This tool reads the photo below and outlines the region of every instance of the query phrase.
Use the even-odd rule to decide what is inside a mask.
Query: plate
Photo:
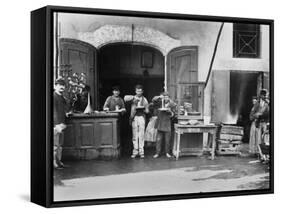
[[[179,124],[182,125],[188,125],[189,122],[187,121],[179,121]]]
[[[144,109],[146,107],[142,106],[137,106],[136,109]]]
[[[112,111],[108,111],[108,113],[119,113],[123,111],[121,110],[116,110]]]
[[[187,111],[188,115],[193,116],[198,116],[202,114],[199,112],[188,112]]]

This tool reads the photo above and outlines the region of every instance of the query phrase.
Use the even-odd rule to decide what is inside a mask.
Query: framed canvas
[[[141,63],[141,67],[146,68],[152,68],[153,66],[153,52],[147,51],[143,51],[142,54]]]
[[[183,199],[194,198],[232,196],[273,193],[274,153],[273,65],[274,55],[273,20],[146,12],[52,6],[47,6],[31,12],[31,198],[32,202],[49,207]]]

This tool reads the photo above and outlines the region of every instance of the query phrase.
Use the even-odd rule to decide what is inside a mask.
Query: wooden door
[[[169,52],[167,59],[167,89],[171,97],[174,101],[178,102],[178,95],[179,95],[178,91],[179,83],[183,83],[183,82],[187,83],[198,82],[198,48],[195,46],[185,46],[176,48]],[[181,148],[184,149],[198,148],[202,148],[203,134],[193,133],[185,134],[181,137]],[[197,109],[198,105],[198,89],[192,89],[190,95],[190,101],[193,105],[193,108]]]
[[[170,95],[173,100],[177,100],[177,87],[179,82],[197,82],[198,80],[198,48],[195,46],[184,46],[171,50],[173,51],[170,51],[167,57],[167,89],[170,94]]]
[[[262,75],[263,83],[262,81],[262,86],[260,87],[267,89],[269,92],[270,90],[270,77],[269,72],[263,72]]]
[[[60,67],[68,69],[67,72],[80,74],[82,73],[86,74],[86,83],[90,88],[90,93],[93,101],[92,106],[96,110],[98,105],[97,100],[98,80],[97,73],[97,51],[95,47],[87,43],[75,39],[61,38],[60,41]]]

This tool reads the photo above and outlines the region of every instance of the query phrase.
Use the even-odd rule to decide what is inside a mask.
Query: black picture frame
[[[146,50],[142,52],[141,61],[141,67],[144,68],[153,68],[153,64],[154,60],[153,52]]]
[[[186,199],[195,198],[220,197],[265,194],[274,193],[274,80],[274,21],[267,19],[259,19],[232,17],[206,16],[200,15],[174,14],[169,13],[147,12],[87,8],[54,6],[47,6],[31,12],[31,110],[31,202],[47,207],[53,207],[72,206],[106,204],[153,201]],[[270,168],[270,180],[269,189],[259,190],[234,191],[199,193],[168,195],[142,196],[138,197],[111,198],[92,200],[84,200],[55,202],[53,199],[53,177],[52,162],[53,152],[52,148],[53,118],[53,112],[52,108],[53,104],[52,97],[54,79],[52,70],[53,68],[53,55],[54,45],[53,36],[54,32],[53,25],[53,12],[88,14],[113,15],[133,17],[132,16],[151,18],[163,18],[185,20],[224,22],[236,22],[269,25],[270,29],[270,97],[271,101],[270,105],[271,109],[270,114],[271,124],[270,128],[271,144],[270,149],[271,153]],[[149,66],[142,62],[142,66]]]

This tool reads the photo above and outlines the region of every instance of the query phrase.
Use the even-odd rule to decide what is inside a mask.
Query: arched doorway
[[[141,44],[119,43],[114,43],[112,44],[108,44],[100,48],[98,56],[99,68],[99,95],[100,93],[99,101],[101,108],[107,96],[109,96],[112,92],[112,86],[117,85],[121,88],[121,96],[134,94],[134,86],[141,83],[144,87],[144,95],[149,101],[156,95],[163,91],[165,78],[164,71],[164,57],[160,51],[155,48]]]
[[[144,87],[144,95],[150,103],[153,96],[157,95],[164,90],[165,72],[165,59],[161,52],[155,48],[143,44],[121,43],[114,43],[112,44],[108,44],[100,48],[98,52],[98,66],[99,98],[100,109],[101,109],[107,97],[112,94],[112,87],[116,85],[120,86],[121,97],[128,95],[134,95],[135,91],[134,88],[136,84],[142,84]],[[131,137],[131,128],[129,124],[130,105],[126,104],[127,113],[120,118],[121,132],[121,156],[124,157],[131,155],[132,148]]]

